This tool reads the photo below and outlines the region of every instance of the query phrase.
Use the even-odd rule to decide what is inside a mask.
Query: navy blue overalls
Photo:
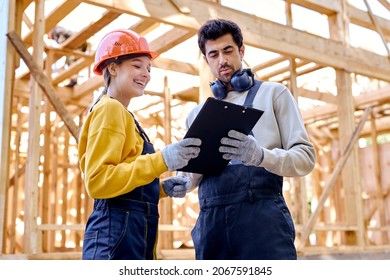
[[[128,193],[115,198],[107,199],[96,199],[94,202],[94,209],[88,220],[84,237],[83,253],[82,259],[106,259],[129,260],[149,260],[154,259],[155,246],[157,235],[159,214],[158,211],[159,189],[159,179],[157,178],[149,184],[139,187]],[[144,143],[142,154],[154,153],[155,151],[146,134],[136,120],[134,119]]]
[[[246,260],[275,259],[297,259],[296,250],[294,246],[295,232],[293,221],[282,194],[283,177],[273,174],[260,167],[246,166],[241,163],[230,163],[219,176],[204,176],[198,190],[200,209],[199,217],[192,232],[192,236],[196,253],[196,259],[241,259]],[[245,101],[245,106],[252,106],[254,97],[260,85],[260,81],[256,81],[257,89],[250,90]]]

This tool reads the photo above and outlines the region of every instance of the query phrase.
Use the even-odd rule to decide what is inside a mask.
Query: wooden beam
[[[341,7],[339,1],[331,0],[286,0],[286,2],[304,7],[310,9],[319,13],[324,14],[330,16],[341,12]],[[351,23],[373,30],[376,30],[369,17],[368,13],[348,4],[347,6],[347,13]],[[390,21],[382,18],[378,18],[378,24],[382,30],[385,36],[390,36]],[[387,0],[378,0],[386,7],[390,6]]]
[[[148,18],[142,18],[139,22],[131,26],[130,29],[139,34],[143,36],[156,28],[160,25],[160,23]]]
[[[211,2],[190,0],[183,0],[192,12],[188,14],[178,14],[176,9],[166,0],[153,1],[149,0],[143,0],[143,5],[136,5],[133,1],[113,0],[109,2],[105,0],[87,0],[83,2],[113,10],[117,12],[132,14],[144,18],[152,18],[165,23],[195,32],[197,31],[202,23],[218,15],[224,15],[224,17],[234,19],[243,29],[246,44],[285,55],[295,57],[314,62],[321,65],[325,65],[337,68],[386,81],[390,81],[390,64],[380,55],[361,49],[355,48],[350,46],[347,48],[341,43],[292,28],[253,16],[249,16],[245,13],[227,8]]]
[[[79,73],[79,71],[90,66],[93,62],[94,60],[91,58],[80,58],[75,62],[71,64],[69,68],[58,73],[58,75],[52,79],[52,84],[56,85],[62,82],[66,79],[72,77],[72,75]]]
[[[305,8],[313,10],[319,13],[327,15],[331,15],[339,12],[340,10],[340,5],[338,0],[289,0],[285,0],[286,2],[304,7]]]
[[[30,70],[36,81],[43,90],[48,97],[51,103],[57,112],[64,122],[64,123],[71,133],[78,143],[78,137],[79,129],[77,125],[76,125],[63,104],[57,95],[52,85],[49,80],[44,73],[41,67],[36,64],[23,43],[21,39],[15,32],[12,31],[6,35],[18,53],[24,61]]]
[[[329,93],[327,93],[316,91],[309,90],[302,87],[298,89],[299,95],[301,97],[310,98],[308,99],[318,100],[333,104],[337,104],[337,98],[336,96]]]
[[[178,28],[173,28],[161,36],[151,42],[150,43],[150,48],[160,53],[167,51],[177,45],[192,37],[196,34],[195,31],[190,31]]]
[[[35,76],[31,81],[31,91],[29,100],[28,129],[28,145],[26,167],[26,172],[24,184],[24,196],[29,199],[24,199],[24,214],[23,223],[24,221],[23,250],[24,253],[32,254],[41,253],[42,249],[39,232],[37,231],[38,205],[39,166],[40,158],[40,116],[42,112],[42,92],[38,84],[38,80]],[[35,0],[34,27],[34,32],[32,40],[34,50],[32,57],[26,48],[25,51],[37,67],[43,67],[44,42],[42,40],[44,33],[45,20],[44,19],[44,0]],[[21,38],[13,30],[12,32],[17,39]],[[22,53],[15,48],[23,60],[23,53]],[[25,47],[21,39],[20,46]]]
[[[268,80],[272,77],[288,72],[289,73],[288,75],[289,79],[291,75],[290,69],[291,71],[290,65],[290,64],[286,66],[278,69],[275,69],[274,71],[260,75],[258,75],[258,78],[261,80]],[[296,63],[295,64],[295,59],[294,61],[295,67],[295,71],[298,72],[296,69],[300,67],[304,66],[308,64],[308,62],[304,61],[300,61]],[[297,73],[296,73],[296,74],[300,75]]]
[[[363,0],[367,8],[368,12],[369,15],[372,22],[375,27],[376,30],[379,34],[386,50],[388,55],[388,58],[390,58],[390,50],[388,46],[385,38],[380,26],[379,25],[377,21],[377,17],[375,16],[371,10],[371,9],[370,5],[369,5],[367,0]]]
[[[188,102],[194,102],[198,103],[199,101],[199,88],[197,87],[192,87],[176,93],[173,96],[173,98]]]
[[[366,12],[349,5],[347,5],[347,12],[350,22],[350,23],[375,31],[376,29],[370,18],[369,14]],[[386,38],[390,38],[390,20],[387,20],[383,18],[378,17],[377,20],[378,25],[381,29]]]
[[[372,148],[373,160],[374,180],[377,194],[375,198],[376,202],[375,207],[378,211],[379,219],[379,226],[383,227],[387,225],[386,216],[386,205],[385,203],[386,199],[383,188],[382,183],[382,173],[381,166],[380,149],[379,144],[377,139],[378,135],[378,132],[376,124],[375,115],[374,113],[371,113],[371,124],[370,126],[371,130]],[[388,244],[389,239],[387,232],[382,232],[381,235],[382,240],[382,244]]]
[[[13,81],[14,77],[16,56],[16,52],[7,41],[4,36],[7,31],[14,30],[16,24],[15,20],[18,16],[16,12],[22,10],[17,7],[22,4],[15,1],[7,1],[2,3],[2,8],[0,8],[0,16],[7,25],[0,28],[0,33],[1,37],[0,42],[1,46],[0,51],[0,73],[1,80],[0,81],[0,117],[1,121],[0,130],[0,158],[2,159],[0,163],[0,255],[3,254],[5,246],[5,240],[7,213],[7,190],[9,189],[10,163],[10,145],[12,122],[11,112],[12,104]]]
[[[260,64],[253,67],[252,68],[254,72],[256,72],[272,66],[274,65],[282,62],[288,60],[288,58],[284,56],[278,56],[274,58]]]
[[[174,71],[186,74],[197,76],[199,72],[198,65],[194,64],[183,62],[177,60],[169,59],[162,57],[158,57],[157,59],[153,60],[152,65],[154,67],[172,71]]]
[[[389,4],[388,0],[378,0],[386,9],[390,11],[390,2]]]
[[[365,94],[355,97],[354,99],[355,109],[361,109],[367,107],[368,105],[377,106],[377,105],[390,102],[390,86],[368,93],[370,94]],[[318,108],[311,109],[313,110],[302,111],[302,115],[305,123],[313,121],[317,121],[325,118],[329,118],[337,114],[337,106],[332,104],[328,104],[330,105],[325,105]]]
[[[95,22],[92,23],[70,37],[59,46],[59,48],[66,48],[75,49],[82,45],[84,43],[92,36],[96,33],[96,30],[100,30],[107,25],[119,17],[120,15],[119,13],[111,11],[106,11],[102,16],[100,19]]]
[[[46,17],[45,22],[45,33],[46,33],[56,26],[59,22],[75,9],[82,2],[75,0],[62,0],[62,2]],[[23,39],[23,40],[27,45],[31,45],[32,43],[32,36],[35,30],[31,30]]]
[[[345,242],[349,245],[364,245],[363,207],[361,197],[361,185],[358,161],[358,147],[356,146],[352,150],[341,173],[341,182],[344,198],[343,202],[344,208],[349,210],[344,213],[345,222],[349,225],[358,225],[358,232],[345,232]],[[352,81],[351,74],[344,71],[336,69],[336,79],[338,107],[337,113],[338,121],[338,130],[339,148],[341,151],[347,147],[349,143],[349,135],[353,134],[353,132],[355,125],[355,108],[352,90]]]

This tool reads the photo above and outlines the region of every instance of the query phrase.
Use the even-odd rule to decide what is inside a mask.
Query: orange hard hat
[[[158,56],[158,53],[150,51],[148,43],[145,38],[134,32],[129,30],[115,30],[108,33],[103,37],[98,46],[95,56],[95,61],[94,65],[93,72],[98,75],[102,75],[102,69],[105,65],[101,64],[111,58],[116,59],[120,56],[131,54],[146,54],[150,56],[152,61],[154,59]]]

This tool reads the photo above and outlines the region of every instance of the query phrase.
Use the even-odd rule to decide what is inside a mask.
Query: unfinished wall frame
[[[279,24],[223,6],[219,1],[182,0],[180,7],[167,0],[143,0],[144,10],[117,0],[61,1],[48,15],[44,16],[44,0],[23,0],[9,5],[9,15],[17,15],[9,19],[7,33],[7,57],[20,55],[21,61],[7,59],[7,74],[4,87],[6,92],[10,92],[10,100],[4,97],[4,120],[2,130],[2,154],[8,161],[1,165],[0,200],[5,202],[0,209],[0,258],[19,259],[80,259],[84,227],[93,205],[84,187],[77,160],[77,136],[86,112],[96,93],[103,84],[101,77],[93,76],[90,71],[94,55],[92,50],[82,53],[76,47],[89,40],[103,28],[123,15],[137,16],[139,21],[128,27],[144,35],[164,24],[173,28],[151,41],[152,50],[163,53],[192,38],[201,24],[215,15],[234,19],[243,29],[247,46],[273,52],[280,55],[257,65],[251,65],[259,79],[281,82],[288,86],[299,104],[305,98],[321,101],[323,105],[309,110],[302,110],[302,116],[317,153],[317,163],[312,173],[303,178],[284,178],[284,194],[296,226],[296,245],[300,256],[329,253],[390,252],[390,154],[389,141],[379,142],[380,138],[390,138],[390,63],[387,58],[369,51],[349,46],[346,37],[349,22],[374,30],[380,28],[383,40],[390,38],[390,20],[376,18],[375,24],[369,20],[368,14],[349,5],[345,1],[331,0],[325,8],[323,1],[286,1],[286,25]],[[208,81],[214,79],[200,54],[196,64],[167,58],[163,56],[153,61],[153,67],[167,72],[172,71],[199,77],[200,85],[174,93],[170,85],[173,81],[165,77],[162,91],[146,91],[149,103],[135,109],[134,114],[159,146],[183,138],[184,129],[181,125],[188,109],[210,96]],[[182,199],[162,199],[160,205],[160,217],[158,258],[193,259],[194,255],[191,234],[199,210],[196,190]],[[103,8],[102,16],[79,31],[58,47],[48,46],[40,39],[82,4]],[[291,5],[300,5],[328,16],[331,39],[324,38],[293,28]],[[325,68],[334,69],[337,95],[309,89],[299,85],[299,78]],[[357,74],[378,81],[378,88],[358,96],[352,95],[352,85]],[[65,54],[79,58],[71,67],[57,71],[51,67]],[[73,74],[83,75],[85,79],[74,87],[64,86]],[[26,7],[36,5],[35,20],[27,24]],[[15,71],[23,61],[29,67],[22,73]],[[30,29],[25,36],[21,36],[22,21]],[[371,144],[364,147],[357,145],[362,139]],[[33,103],[33,98],[39,91],[43,95]],[[288,62],[288,66],[275,67],[284,62]],[[33,55],[28,54],[31,46],[34,50]]]

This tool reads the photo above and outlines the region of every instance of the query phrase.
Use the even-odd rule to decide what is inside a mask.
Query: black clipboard
[[[204,104],[194,121],[183,138],[189,138],[193,137],[200,138],[202,141],[200,154],[195,158],[190,160],[188,165],[178,170],[183,172],[197,173],[207,175],[219,175],[230,161],[222,158],[222,153],[218,150],[221,144],[220,142],[223,137],[227,136],[228,132],[232,129],[236,130],[247,135],[249,134],[264,112],[260,110],[235,104],[209,97]]]

